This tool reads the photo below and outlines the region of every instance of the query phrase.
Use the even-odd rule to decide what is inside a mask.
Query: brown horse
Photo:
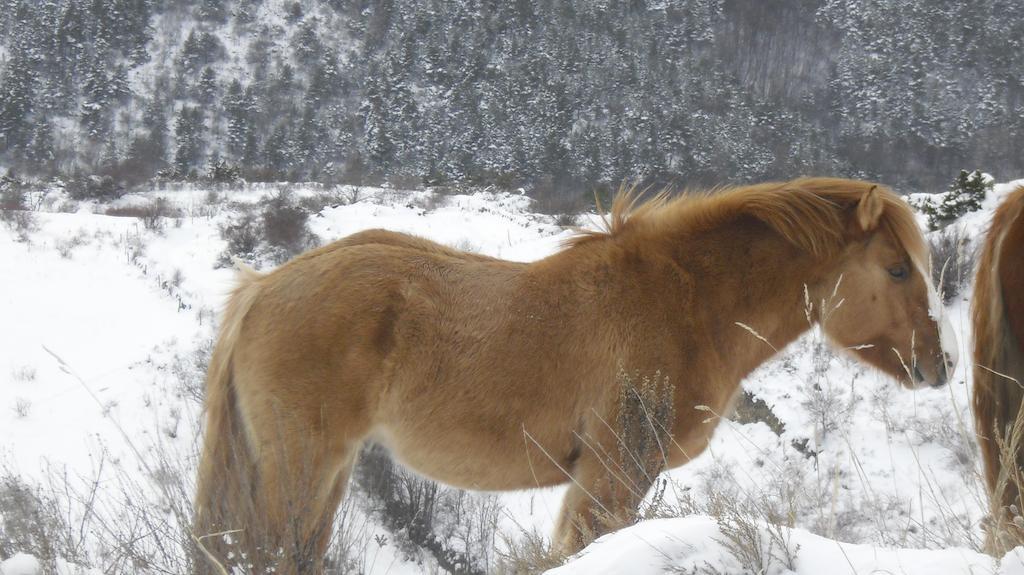
[[[974,381],[973,403],[992,515],[987,541],[988,550],[999,555],[1024,541],[1024,530],[1013,525],[1010,505],[1016,506],[1018,515],[1022,514],[1021,488],[1024,484],[1024,446],[1021,442],[1024,419],[1019,416],[1024,394],[1024,187],[1020,187],[1008,196],[996,211],[978,264],[972,306],[973,331],[975,340],[973,377]]]
[[[251,571],[320,572],[331,525],[361,445],[371,440],[388,448],[396,459],[427,477],[470,489],[507,490],[570,483],[556,537],[561,550],[576,551],[594,536],[631,519],[652,478],[625,471],[620,441],[621,371],[668,378],[675,412],[662,465],[679,466],[704,450],[716,424],[706,412],[727,413],[742,378],[817,322],[835,343],[911,387],[943,384],[954,360],[943,352],[939,303],[929,282],[925,242],[906,203],[886,188],[865,182],[818,177],[638,203],[625,194],[616,199],[607,231],[585,233],[560,252],[533,263],[516,263],[452,250],[426,240],[379,230],[364,232],[307,253],[264,276],[246,271],[230,300],[208,373],[206,434],[197,492],[195,533],[207,557]]]

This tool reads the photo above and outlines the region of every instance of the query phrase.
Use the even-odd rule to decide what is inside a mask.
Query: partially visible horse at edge
[[[244,270],[227,306],[209,368],[206,392],[206,430],[196,496],[194,532],[206,558],[225,565],[244,564],[246,572],[320,573],[334,518],[362,444],[373,441],[387,448],[395,459],[425,476],[458,487],[481,490],[509,490],[569,483],[554,541],[566,553],[579,550],[594,537],[632,517],[651,479],[610,480],[608,454],[617,454],[615,423],[621,400],[618,372],[662,375],[673,389],[671,443],[662,466],[679,467],[704,450],[718,421],[707,413],[728,414],[744,377],[817,322],[834,344],[912,388],[943,385],[955,364],[954,346],[930,277],[927,246],[907,204],[887,188],[869,182],[824,178],[806,178],[640,202],[627,193],[616,198],[605,231],[581,233],[560,252],[531,263],[518,263],[457,251],[423,239],[381,230],[359,233],[299,256],[266,275]]]
[[[1024,483],[1024,419],[1021,415],[1021,406],[1024,399],[1024,187],[1019,187],[1002,202],[995,212],[977,267],[972,304],[972,322],[974,335],[973,402],[977,434],[982,456],[987,490],[991,508],[991,520],[987,529],[986,550],[1000,556],[1010,549],[1024,542],[1024,525],[1014,525],[1013,516],[1024,514],[1020,491]],[[1009,509],[1016,506],[1016,514]]]

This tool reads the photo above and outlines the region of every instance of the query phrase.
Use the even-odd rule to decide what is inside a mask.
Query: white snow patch
[[[42,567],[39,561],[33,556],[22,553],[17,553],[12,557],[0,563],[0,575],[42,575]]]

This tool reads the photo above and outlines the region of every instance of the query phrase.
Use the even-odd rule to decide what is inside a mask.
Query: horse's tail
[[[198,474],[193,523],[193,536],[199,552],[195,562],[197,572],[227,573],[224,567],[232,543],[247,538],[245,530],[254,526],[253,515],[252,489],[255,476],[255,459],[238,409],[232,362],[242,323],[259,293],[259,273],[237,261],[238,283],[229,300],[220,329],[220,333],[209,363],[205,393],[206,428]]]
[[[1008,510],[1012,504],[1017,507],[1016,515],[1024,514],[1019,494],[1024,486],[1024,416],[1021,412],[1024,396],[1024,356],[1010,326],[1001,278],[1000,262],[1004,249],[1020,249],[1004,243],[1015,222],[1024,215],[1024,188],[1021,188],[997,210],[978,264],[972,308],[972,321],[975,341],[973,378],[974,382],[973,403],[977,434],[983,460],[985,478],[993,514],[988,540],[989,551],[1001,554],[1011,541],[1024,542],[1024,531],[1012,528],[1012,517]]]

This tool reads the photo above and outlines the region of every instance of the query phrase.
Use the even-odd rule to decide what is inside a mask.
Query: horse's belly
[[[481,434],[467,433],[450,429],[428,433],[421,426],[388,430],[373,434],[375,440],[390,451],[395,460],[418,473],[440,482],[466,489],[499,491],[551,486],[569,481],[563,471],[568,463],[564,461],[554,461],[532,444],[527,452],[527,441],[520,431],[515,438],[493,439]]]

